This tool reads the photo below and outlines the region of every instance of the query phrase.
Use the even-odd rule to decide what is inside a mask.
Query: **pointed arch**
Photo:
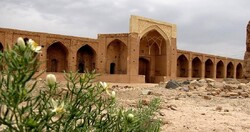
[[[106,69],[106,73],[113,74],[127,74],[127,56],[128,52],[126,44],[124,44],[121,40],[117,39],[114,40],[108,44],[107,49],[107,54]],[[111,67],[112,65],[112,69]],[[111,70],[113,71],[110,71]]]
[[[162,34],[157,31],[159,30],[152,29],[150,30],[144,30],[148,32],[144,33],[140,40],[139,53],[139,58],[147,58],[151,61],[149,61],[150,71],[148,76],[150,76],[149,82],[155,82],[156,80],[156,78],[162,78],[167,75],[167,47],[166,40],[162,35]],[[141,68],[139,64],[139,71],[140,71],[142,67]]]
[[[156,30],[166,41],[167,39],[167,43],[168,41],[171,46],[171,43],[170,38],[159,26],[155,25],[153,25],[147,28],[142,32],[139,34],[140,39],[144,36],[149,32],[153,30]]]
[[[79,73],[82,73],[86,71],[93,71],[95,69],[96,57],[96,53],[92,47],[87,44],[78,49],[77,54],[77,68]]]
[[[229,62],[227,66],[227,78],[234,78],[234,66],[232,62]]]
[[[192,61],[192,77],[197,78],[201,78],[201,75],[202,71],[201,73],[202,64],[201,60],[197,57],[195,57]]]
[[[179,56],[177,60],[177,77],[188,77],[188,60],[185,55],[184,56],[183,54]]]
[[[236,78],[238,79],[242,79],[243,75],[243,67],[241,63],[239,63],[236,68]]]
[[[67,65],[68,61],[67,62],[68,55],[68,51],[66,47],[60,42],[56,42],[52,44],[47,48],[47,72],[60,72],[67,71],[68,69],[68,63]]]
[[[216,78],[224,78],[224,63],[220,60],[221,61],[217,62],[216,67]]]
[[[142,54],[152,55],[156,56],[157,55],[165,55],[166,53],[166,42],[165,38],[156,30],[154,29],[152,30],[151,30],[144,34],[145,35],[141,38],[140,43],[140,51],[144,53]]]
[[[207,59],[205,62],[205,78],[213,78],[214,77],[213,72],[214,74],[214,64],[211,59]]]

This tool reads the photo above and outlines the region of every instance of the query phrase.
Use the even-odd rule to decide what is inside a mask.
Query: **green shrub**
[[[0,74],[0,131],[19,131],[23,132],[56,131],[64,131],[66,132],[77,131],[124,132],[143,132],[147,131],[151,132],[160,130],[160,121],[153,116],[158,109],[159,104],[159,100],[157,99],[152,100],[148,106],[143,106],[140,102],[137,109],[125,109],[117,106],[115,99],[115,92],[109,90],[107,84],[104,82],[92,82],[97,75],[93,72],[88,72],[84,74],[74,73],[65,73],[65,78],[67,81],[67,88],[61,88],[57,82],[54,74],[48,74],[45,80],[44,84],[47,88],[43,89],[37,89],[38,82],[37,79],[40,75],[35,76],[35,74],[38,70],[40,63],[38,59],[41,47],[38,44],[31,40],[24,42],[23,38],[18,38],[17,42],[12,49],[9,48],[0,54],[1,69]],[[35,95],[34,91],[39,91],[39,93]]]

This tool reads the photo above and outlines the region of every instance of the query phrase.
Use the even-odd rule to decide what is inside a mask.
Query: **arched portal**
[[[140,42],[139,54],[139,58],[146,58],[150,61],[148,61],[150,69],[147,70],[151,70],[147,72],[148,74],[148,82],[157,82],[157,80],[161,79],[165,76],[167,76],[167,57],[166,50],[167,50],[166,46],[166,42],[164,38],[157,30],[154,29],[147,32],[141,37]],[[140,66],[143,66],[139,64],[139,71],[143,71],[141,70],[145,68]]]
[[[197,57],[195,57],[192,61],[192,77],[196,78],[200,78],[201,76],[201,71],[202,65],[201,60]]]
[[[239,63],[236,68],[236,78],[238,79],[242,79],[243,75],[243,70],[242,65],[243,64]]]
[[[149,76],[150,77],[149,75],[151,74],[149,74],[150,70],[150,64],[148,60],[144,58],[139,58],[139,67],[140,67],[139,71],[139,75],[145,75],[145,82],[147,82],[147,84],[150,80]]]
[[[3,52],[3,48],[4,50],[2,43],[0,41],[0,52]]]
[[[109,44],[107,48],[107,58],[106,69],[106,73],[119,74],[127,74],[127,46],[121,41],[117,39],[116,39],[109,43]],[[111,69],[113,70],[112,72],[110,71]]]
[[[77,52],[77,68],[79,73],[82,73],[86,71],[93,71],[95,69],[96,53],[89,45],[85,45],[81,47]]]
[[[186,57],[184,56],[186,55],[182,55],[178,57],[177,62],[177,77],[188,77],[188,61]]]
[[[54,43],[48,47],[47,52],[47,72],[61,72],[66,71],[68,70],[67,63],[68,51],[66,47],[60,42],[56,42]]]
[[[205,78],[213,78],[214,76],[213,77],[214,68],[213,63],[211,59],[207,59],[209,60],[206,60],[205,65]]]
[[[221,60],[217,63],[216,68],[216,78],[224,78],[224,64]]]
[[[227,78],[234,78],[234,67],[232,63],[233,62],[229,62],[227,66]]]

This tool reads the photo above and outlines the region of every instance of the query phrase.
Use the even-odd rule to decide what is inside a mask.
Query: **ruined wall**
[[[246,50],[244,58],[244,77],[248,79],[250,79],[250,20],[247,26],[246,35]]]

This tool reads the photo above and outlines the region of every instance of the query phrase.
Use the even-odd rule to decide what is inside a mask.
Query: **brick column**
[[[176,42],[176,38],[172,38],[171,41],[171,46],[170,48],[171,52],[170,56],[168,53],[169,56],[167,62],[168,60],[168,65],[166,66],[170,66],[169,70],[170,74],[167,75],[170,75],[172,79],[176,79],[177,77],[177,49]]]
[[[77,66],[77,59],[76,61],[77,57],[77,50],[79,49],[76,48],[77,42],[75,39],[71,39],[70,49],[69,47],[68,51],[69,49],[69,54],[68,59],[69,57],[68,61],[69,71],[74,71],[74,73],[77,69],[78,71]]]
[[[97,60],[97,66],[99,73],[104,74],[105,74],[106,70],[105,72],[106,68],[105,70],[106,64],[106,58],[105,60],[106,56],[106,47],[107,49],[106,44],[106,40],[105,36],[99,35],[98,36],[98,48],[97,57],[98,55]]]
[[[201,78],[205,78],[205,60],[204,62],[205,58],[203,54],[202,58],[202,62],[201,66],[202,64],[201,68],[202,66],[201,71]]]
[[[237,66],[235,62],[235,60],[233,65],[234,67],[234,74],[233,78],[236,79],[237,70]]]
[[[192,77],[192,63],[191,52],[189,56],[188,69],[188,78],[191,79]]]
[[[228,64],[227,60],[224,64],[224,78],[227,78],[227,62]]]
[[[217,66],[216,60],[217,61],[215,57],[214,61],[213,70],[214,68],[213,73],[213,79],[216,79],[217,68],[216,70]]]
[[[127,66],[127,70],[129,75],[138,75],[139,65],[139,47],[140,41],[137,33],[130,33],[129,36],[128,40],[129,44],[128,55],[128,60],[125,61],[128,61]]]
[[[47,60],[47,52],[46,39],[46,35],[42,34],[40,36],[40,42],[38,42],[40,46],[41,44],[42,48],[42,53],[40,53],[39,59],[42,63],[39,68],[39,71],[45,70],[46,72],[46,66],[47,62],[46,58]]]

